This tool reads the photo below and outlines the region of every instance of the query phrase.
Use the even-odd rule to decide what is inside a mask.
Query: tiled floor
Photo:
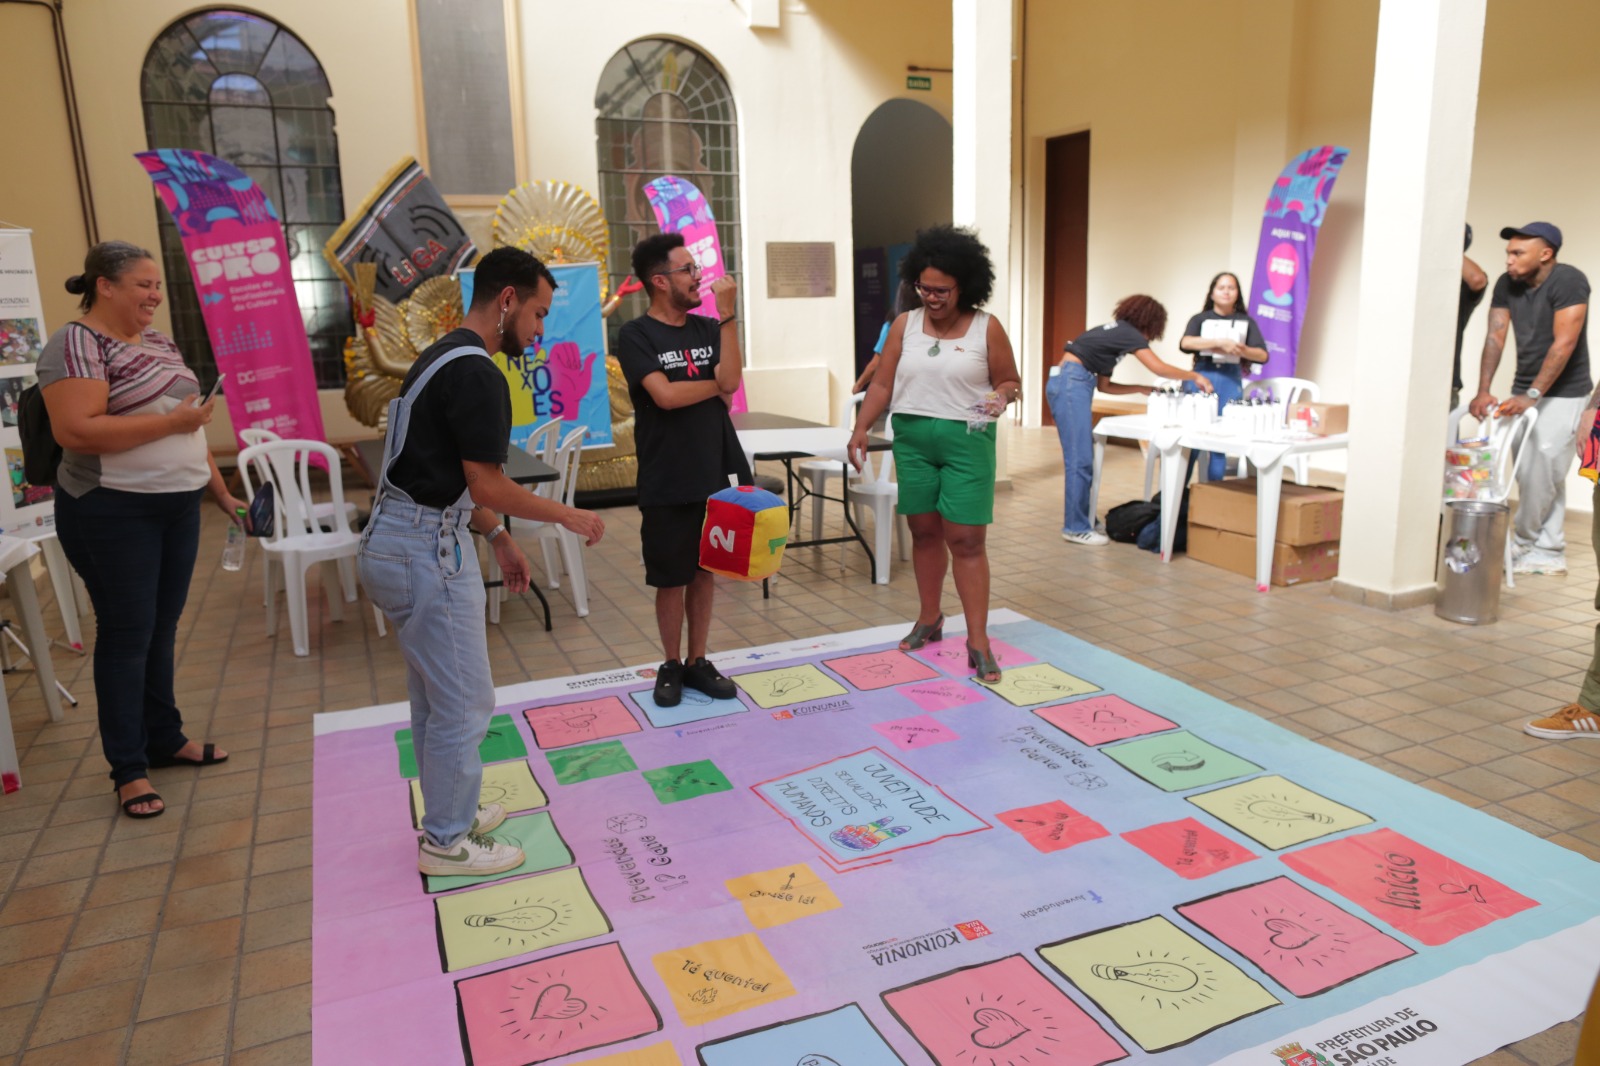
[[[179,636],[179,695],[193,737],[216,740],[234,753],[225,766],[153,772],[170,810],[157,820],[135,821],[118,816],[96,737],[90,661],[57,650],[56,669],[83,702],[61,725],[49,725],[31,673],[7,676],[25,787],[0,804],[0,1059],[22,1063],[309,1063],[311,715],[404,698],[404,672],[394,639],[379,639],[365,605],[336,625],[317,613],[310,658],[294,658],[287,635],[264,637],[257,552],[242,576],[218,570],[222,517],[208,506],[201,559]],[[1595,572],[1584,514],[1569,523],[1571,576],[1528,579],[1505,595],[1499,624],[1471,629],[1439,621],[1428,608],[1390,615],[1333,600],[1326,585],[1256,594],[1249,580],[1182,558],[1169,566],[1129,546],[1083,549],[1059,541],[1060,459],[1052,433],[1026,430],[1012,437],[1013,491],[1001,494],[990,544],[995,606],[1009,606],[1169,674],[1319,741],[1600,860],[1600,742],[1547,743],[1522,735],[1520,721],[1573,698],[1593,640]],[[589,554],[592,614],[576,619],[565,590],[553,594],[557,629],[545,635],[528,606],[511,602],[489,641],[498,684],[656,661],[653,620],[638,561],[637,511],[607,511],[608,538]],[[889,587],[868,584],[862,554],[833,548],[793,551],[769,602],[756,586],[721,584],[712,646],[725,649],[910,619],[917,601],[908,565],[898,564]],[[1570,1063],[1578,1026],[1569,1022],[1480,1061],[1492,1065]],[[1103,502],[1133,499],[1142,466],[1135,451],[1111,449]]]

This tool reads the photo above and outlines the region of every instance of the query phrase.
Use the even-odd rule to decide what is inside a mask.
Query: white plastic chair
[[[284,440],[280,435],[268,429],[252,427],[240,430],[238,434],[247,447]],[[340,527],[336,526],[337,515],[332,504],[324,502],[315,504],[312,510],[312,517],[322,529],[330,531]],[[355,503],[346,501],[343,510],[343,528],[354,529],[357,515],[357,508]]]
[[[575,534],[556,523],[535,522],[526,524],[539,540],[549,589],[560,589],[560,577],[564,569],[571,579],[572,596],[577,615],[585,618],[589,613],[586,566],[583,555],[584,542]],[[538,485],[539,494],[573,507],[586,427],[578,426],[563,438],[550,463],[559,473],[557,480]],[[489,599],[489,620],[494,624],[499,622],[499,608],[503,598],[503,588],[495,587]],[[491,550],[488,563],[489,577],[493,581],[501,576]]]
[[[1492,503],[1507,503],[1526,449],[1522,446],[1529,440],[1538,416],[1537,407],[1530,407],[1514,419],[1498,419],[1492,414],[1480,424],[1481,436],[1487,438],[1495,453],[1492,479],[1475,495],[1477,500]],[[1514,539],[1512,531],[1508,528],[1505,545],[1504,578],[1507,587],[1515,588],[1513,571],[1514,557]],[[1460,418],[1455,420],[1455,430],[1459,432]]]
[[[812,459],[799,464],[798,473],[810,481],[812,526],[811,540],[822,539],[824,493],[831,478],[841,476],[856,480],[861,477],[848,462],[834,459]],[[839,426],[848,432],[852,430],[866,393],[852,395],[845,406]]]
[[[554,465],[556,453],[559,446],[561,422],[556,419],[536,427],[522,448],[530,455],[550,465]],[[550,483],[537,486],[540,495],[549,495],[544,491]]]
[[[1283,403],[1286,422],[1292,405],[1301,402],[1318,402],[1320,398],[1320,389],[1313,381],[1295,377],[1281,376],[1254,380],[1245,377],[1243,387],[1246,397],[1254,390],[1264,391]],[[1305,453],[1292,458],[1285,466],[1285,471],[1291,471],[1295,482],[1304,486],[1309,481],[1310,456]],[[1239,459],[1239,472],[1241,476],[1247,475],[1249,469],[1248,460],[1242,455]]]
[[[893,451],[882,453],[875,473],[872,464],[872,453],[866,456],[861,476],[848,491],[857,526],[861,526],[865,508],[870,505],[874,516],[873,558],[876,564],[875,583],[888,585],[890,574],[890,528],[894,529],[894,537],[901,562],[909,558],[909,527],[905,516],[895,514],[895,508],[898,498],[898,486],[893,477]]]
[[[314,517],[316,504],[311,491],[312,457],[319,456],[326,461],[334,514],[343,514],[345,505],[339,456],[331,446],[317,441],[278,440],[251,446],[240,453],[239,466],[248,498],[262,482],[274,485],[274,533],[263,545],[269,559],[282,567],[294,654],[301,657],[309,654],[306,576],[313,564],[323,563],[331,617],[336,621],[343,620],[343,603],[356,601],[354,558],[360,548],[360,536],[350,529],[322,530]],[[270,594],[266,607],[267,635],[274,636],[277,630],[277,597]],[[377,614],[380,636],[386,632],[382,616]],[[342,586],[342,599],[331,590]]]

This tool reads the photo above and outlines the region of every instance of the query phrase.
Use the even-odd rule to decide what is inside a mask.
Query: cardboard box
[[[1342,491],[1311,487],[1286,481],[1281,487],[1276,541],[1295,547],[1314,545],[1341,539]],[[1254,537],[1257,526],[1256,479],[1252,477],[1194,484],[1190,489],[1189,520],[1192,524]]]
[[[1335,540],[1318,544],[1303,546],[1275,543],[1270,579],[1271,585],[1283,587],[1332,579],[1338,573],[1339,545]],[[1252,536],[1191,524],[1188,528],[1187,553],[1189,557],[1254,579],[1256,571],[1256,539]]]
[[[1291,429],[1302,429],[1316,436],[1329,436],[1348,432],[1349,418],[1349,408],[1346,404],[1298,403],[1290,407],[1289,424]]]

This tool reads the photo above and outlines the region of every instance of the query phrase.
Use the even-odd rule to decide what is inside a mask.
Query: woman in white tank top
[[[1001,679],[987,633],[990,581],[985,531],[993,519],[996,419],[1020,395],[1020,381],[1009,340],[999,321],[979,308],[991,295],[995,273],[986,249],[971,231],[945,225],[921,231],[902,267],[902,278],[915,286],[924,306],[899,316],[891,328],[849,444],[849,455],[857,470],[864,464],[868,430],[886,409],[891,411],[900,514],[906,515],[912,535],[920,609],[914,629],[899,643],[902,650],[914,650],[941,638],[944,619],[940,602],[946,570],[952,569],[967,625],[968,664],[985,682]]]

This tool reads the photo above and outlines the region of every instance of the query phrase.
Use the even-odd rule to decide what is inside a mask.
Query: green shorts
[[[966,421],[897,413],[892,416],[893,449],[898,487],[898,514],[911,515],[938,512],[946,521],[971,525],[992,524],[996,473],[996,423],[989,423],[982,432],[968,433]]]

